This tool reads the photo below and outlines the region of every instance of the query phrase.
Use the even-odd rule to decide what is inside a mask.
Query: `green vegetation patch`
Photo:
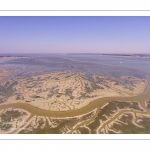
[[[81,127],[77,129],[79,130],[81,134],[89,134],[89,130],[88,129],[84,127]]]
[[[128,114],[128,116],[123,116],[120,120],[125,123],[127,123],[127,125],[125,124],[119,124],[121,125],[117,124],[114,124],[112,128],[113,129],[117,131],[119,130],[124,134],[149,134],[150,132],[150,118],[146,117],[139,118],[142,120],[138,123],[136,123],[142,127],[139,127],[135,125],[132,123],[133,117],[131,114]]]
[[[100,120],[105,121],[108,119],[104,116],[111,117],[112,117],[115,112],[118,111],[118,107],[121,111],[121,109],[133,109],[141,111],[142,111],[144,110],[140,108],[138,102],[134,102],[130,103],[131,102],[127,102],[111,101],[113,102],[109,102],[108,105],[107,104],[104,108],[100,109],[98,114],[94,121],[87,126],[91,129],[91,133],[96,133],[96,129],[100,126]]]

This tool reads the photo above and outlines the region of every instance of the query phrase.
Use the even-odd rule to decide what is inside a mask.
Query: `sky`
[[[18,17],[16,16],[4,17],[0,16],[0,53],[150,53],[150,17],[137,17],[139,16],[131,17],[123,17],[105,16],[90,16],[75,16],[77,17],[69,16],[41,16],[29,17],[31,16],[23,17],[25,16]]]

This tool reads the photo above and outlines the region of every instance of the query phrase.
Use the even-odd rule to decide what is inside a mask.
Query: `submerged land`
[[[149,83],[150,77],[150,73],[148,69],[149,63],[148,56],[144,59],[143,57],[135,58],[127,57],[123,58],[120,55],[106,56],[80,54],[76,55],[72,54],[68,55],[32,55],[4,56],[0,58],[0,133],[26,133],[71,134],[96,134],[135,133],[150,133],[150,87]]]

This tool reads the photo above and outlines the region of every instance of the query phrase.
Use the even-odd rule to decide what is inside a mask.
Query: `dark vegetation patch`
[[[134,119],[132,115],[130,114],[127,115],[129,116],[123,116],[120,120],[125,123],[127,123],[127,125],[123,124],[119,125],[120,124],[115,124],[112,126],[112,130],[113,129],[117,131],[119,130],[122,131],[123,134],[150,134],[150,118],[146,117],[139,118],[142,120],[142,121],[136,124],[140,124],[139,125],[143,127],[141,128],[139,127],[134,125],[132,122],[132,119]]]
[[[1,130],[5,130],[5,131],[9,130],[12,126],[11,121],[13,121],[13,120],[18,118],[19,117],[23,115],[27,115],[26,114],[25,112],[20,112],[17,110],[7,110],[6,112],[1,114],[0,119],[1,117],[0,126]]]
[[[117,110],[116,105],[115,104],[110,102],[108,105],[107,105],[102,109],[100,109],[98,114],[94,121],[87,126],[91,129],[91,133],[93,134],[94,133],[95,134],[96,133],[96,129],[100,126],[100,121],[99,120],[105,121],[107,118],[104,116],[102,115],[107,115],[109,118],[110,114],[113,114],[112,110],[113,112],[113,110]]]
[[[33,98],[43,98],[41,96],[35,95],[33,96],[31,97]]]
[[[66,132],[67,129],[71,130],[77,123],[85,120],[85,121],[93,116],[93,112],[92,112],[88,114],[87,114],[84,116],[80,118],[75,118],[61,119],[57,119],[51,118],[51,120],[52,124],[56,127],[53,127],[49,126],[48,121],[44,122],[43,119],[41,119],[37,122],[38,124],[37,128],[34,128],[30,125],[28,125],[26,129],[24,129],[19,133],[35,134],[61,134],[65,132]],[[86,128],[84,129],[80,129],[83,130],[83,133],[87,133],[88,132],[84,130],[88,130]],[[45,126],[42,128],[40,127],[44,124],[42,123],[45,123]],[[28,130],[28,129],[32,129],[33,130]]]
[[[27,133],[25,134],[62,134],[63,130],[65,133],[65,128],[69,128],[70,129],[75,125],[77,124],[78,120],[79,119],[73,118],[71,119],[51,119],[52,123],[56,126],[55,127],[51,127],[49,126],[47,120],[45,126],[46,127],[42,128],[41,127],[43,124],[42,120],[40,124],[38,121],[38,126],[35,130],[35,128],[33,128],[29,125],[26,129],[24,129],[19,133],[23,134]],[[32,128],[32,130],[27,130],[30,129],[31,129]]]
[[[84,127],[81,127],[77,129],[79,130],[81,134],[89,134],[89,130],[88,129]]]
[[[100,126],[100,120],[104,121],[108,119],[103,115],[106,115],[108,117],[112,116],[118,108],[121,109],[133,109],[141,111],[142,111],[144,110],[140,108],[138,104],[138,102],[131,102],[133,103],[128,102],[124,102],[112,101],[113,102],[109,102],[108,105],[107,104],[104,108],[100,109],[98,114],[94,121],[87,126],[91,129],[91,133],[96,133],[96,129]]]
[[[24,100],[24,96],[19,93],[15,93],[16,95],[16,100]]]

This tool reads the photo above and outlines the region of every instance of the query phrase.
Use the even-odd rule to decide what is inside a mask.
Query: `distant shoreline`
[[[150,54],[102,54],[100,55],[104,55],[117,56],[127,56],[140,57],[150,58]]]
[[[150,58],[150,54],[108,54],[94,53],[69,53],[66,55],[104,55],[108,56],[106,55],[111,56],[128,56],[139,57],[143,57]]]
[[[8,57],[6,58],[11,57],[11,58],[14,57],[12,58],[17,57],[28,57],[26,56],[11,56],[7,55],[9,56],[0,56],[0,58],[3,58]]]
[[[60,54],[75,55],[108,55],[123,56],[150,56],[150,53],[69,53],[65,52],[67,53],[0,53],[0,57],[6,56],[10,57],[13,56],[17,56],[32,55],[38,55],[49,54],[53,54],[51,55],[56,54]]]

